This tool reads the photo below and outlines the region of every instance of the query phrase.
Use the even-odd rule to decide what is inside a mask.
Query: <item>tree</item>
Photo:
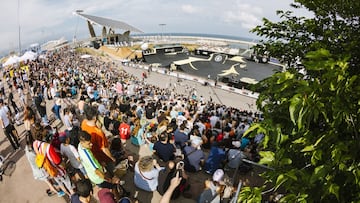
[[[360,80],[358,75],[360,58],[359,39],[359,21],[360,3],[356,1],[335,0],[330,2],[319,0],[308,1],[298,0],[293,6],[297,8],[303,6],[313,12],[314,17],[310,19],[292,16],[291,12],[277,12],[283,21],[275,23],[264,18],[264,25],[256,27],[253,31],[261,36],[265,36],[268,41],[264,41],[264,46],[257,47],[260,51],[265,49],[269,51],[271,55],[279,57],[284,56],[284,61],[291,63],[299,55],[306,70],[305,75],[290,67],[287,71],[275,74],[259,83],[253,90],[260,92],[257,107],[264,113],[265,121],[255,124],[246,132],[245,136],[264,132],[263,151],[259,153],[262,157],[261,163],[271,166],[275,170],[264,172],[264,179],[273,184],[275,190],[284,189],[286,193],[281,202],[360,202],[360,143],[359,139],[360,121]]]
[[[355,67],[360,61],[360,44],[358,43],[360,40],[360,1],[352,0],[333,0],[329,1],[319,0],[296,0],[297,3],[292,4],[293,9],[306,7],[313,15],[313,18],[298,17],[293,15],[292,11],[277,11],[277,13],[283,21],[277,22],[272,22],[264,17],[263,24],[256,27],[251,31],[265,38],[260,45],[255,48],[260,54],[266,50],[270,52],[271,56],[278,58],[289,64],[294,63],[297,56],[303,58],[307,52],[316,50],[321,48],[329,50],[332,53],[341,56],[346,56],[351,55],[349,63],[351,67]],[[358,68],[355,68],[354,72],[359,73]]]

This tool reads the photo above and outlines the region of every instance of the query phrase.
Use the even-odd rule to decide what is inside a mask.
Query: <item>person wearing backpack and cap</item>
[[[187,146],[185,146],[183,152],[184,156],[185,170],[189,172],[195,172],[201,170],[201,165],[203,165],[204,161],[205,155],[201,148],[202,140],[200,137],[195,136],[191,136],[190,141],[191,141],[191,145]]]

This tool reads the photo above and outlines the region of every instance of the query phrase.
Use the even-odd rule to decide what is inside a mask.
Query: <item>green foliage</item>
[[[360,1],[350,0],[333,0],[329,1],[319,0],[295,0],[294,8],[305,8],[314,14],[312,18],[296,17],[291,11],[278,11],[281,21],[273,22],[267,19],[263,19],[263,24],[251,30],[264,38],[261,45],[254,48],[260,53],[268,50],[271,56],[279,58],[289,65],[287,72],[277,73],[256,85],[254,90],[260,92],[257,102],[257,106],[264,114],[265,120],[261,123],[251,126],[245,134],[250,136],[261,132],[265,135],[260,163],[266,164],[274,169],[263,174],[266,181],[272,183],[276,190],[287,191],[281,202],[360,202],[360,138],[359,134],[360,126],[359,116],[360,112],[360,42]],[[305,75],[298,72],[294,63],[298,55],[307,71]]]
[[[360,61],[360,57],[358,57],[360,53],[359,45],[360,37],[360,27],[359,23],[360,9],[360,1],[354,0],[330,0],[332,1],[316,0],[311,1],[305,0],[294,0],[298,2],[291,5],[295,8],[305,8],[312,13],[313,18],[298,17],[293,15],[292,11],[277,11],[278,16],[283,20],[279,22],[273,22],[265,18],[263,20],[263,24],[256,27],[251,31],[265,38],[262,42],[262,45],[257,46],[256,50],[261,53],[266,50],[269,51],[271,56],[282,59],[284,63],[290,64],[294,63],[297,56],[303,58],[308,52],[317,50],[322,48],[327,50],[336,55],[341,57],[351,55],[349,62],[351,68],[359,74],[359,70],[354,68]]]
[[[238,200],[237,202],[248,203],[257,203],[261,202],[262,198],[261,195],[261,191],[262,193],[263,188],[255,187],[254,188],[248,187],[243,187],[239,195]]]
[[[332,55],[329,51],[321,49],[314,52],[309,52],[306,56],[305,65],[307,69],[322,73],[320,77],[305,76],[290,70],[283,73],[279,73],[259,83],[258,88],[262,90],[257,103],[260,110],[264,112],[265,120],[261,123],[252,126],[246,134],[264,132],[266,141],[264,151],[260,152],[262,158],[260,163],[266,164],[276,170],[265,172],[266,179],[274,184],[276,190],[281,188],[286,190],[287,194],[283,198],[285,202],[355,202],[360,200],[360,186],[359,182],[360,164],[359,120],[360,81],[357,76],[352,76],[349,71],[348,56],[343,59]]]

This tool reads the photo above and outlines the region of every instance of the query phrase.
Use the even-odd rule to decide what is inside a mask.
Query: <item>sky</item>
[[[78,39],[84,39],[89,37],[86,21],[72,13],[76,10],[82,10],[87,14],[109,18],[125,22],[141,30],[145,33],[198,33],[217,34],[251,38],[257,39],[257,36],[249,32],[253,27],[261,24],[263,16],[277,22],[276,10],[291,10],[289,5],[294,1],[290,0],[221,0],[113,0],[0,0],[2,7],[0,27],[0,55],[19,50],[19,27],[20,29],[20,40],[22,49],[27,49],[31,43],[43,43],[49,40],[53,40],[64,37],[70,41],[75,34]],[[101,27],[95,26],[96,35],[101,35]],[[158,24],[166,24],[164,27]],[[124,31],[118,30],[119,33]]]

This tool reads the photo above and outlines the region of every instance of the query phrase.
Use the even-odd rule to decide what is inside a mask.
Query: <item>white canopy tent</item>
[[[15,55],[12,56],[11,55],[3,65],[4,66],[8,66],[19,62],[20,61],[20,57],[19,57]]]
[[[20,57],[20,61],[35,60],[37,55],[37,54],[31,51],[28,51],[24,53],[23,56]]]

